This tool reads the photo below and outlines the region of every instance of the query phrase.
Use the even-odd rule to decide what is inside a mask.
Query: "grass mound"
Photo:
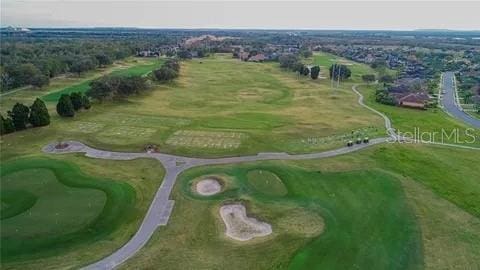
[[[269,171],[265,170],[253,170],[247,173],[248,182],[255,188],[255,190],[264,194],[274,196],[282,196],[287,195],[288,191],[280,178],[275,174]]]
[[[3,190],[2,188],[1,195],[1,203],[0,216],[0,220],[6,219],[17,215],[22,213],[29,209],[34,205],[38,198],[33,194],[27,191],[21,190]]]
[[[1,178],[2,193],[1,248],[2,262],[54,255],[64,248],[73,246],[78,243],[100,239],[116,229],[121,222],[123,217],[132,211],[135,198],[135,190],[127,184],[105,179],[95,178],[82,174],[79,168],[70,163],[56,160],[39,158],[37,159],[21,159],[2,163]]]

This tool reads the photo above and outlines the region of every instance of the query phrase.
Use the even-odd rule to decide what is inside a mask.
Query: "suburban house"
[[[398,106],[407,107],[411,108],[426,109],[427,105],[430,100],[430,96],[427,94],[423,92],[419,92],[415,93],[394,93],[393,96]]]
[[[249,58],[248,61],[253,62],[262,62],[266,60],[267,59],[264,54],[258,54],[256,55],[255,55]]]
[[[242,52],[238,53],[238,58],[242,61],[247,61],[249,58],[249,53],[247,52]]]

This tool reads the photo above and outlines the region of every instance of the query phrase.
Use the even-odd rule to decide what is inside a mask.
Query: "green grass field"
[[[335,93],[331,92],[328,79],[320,79],[316,81],[298,76],[292,72],[281,70],[277,63],[247,63],[232,59],[230,55],[221,54],[201,60],[196,59],[182,62],[181,77],[171,84],[157,86],[149,93],[120,102],[108,102],[101,104],[93,104],[92,110],[79,113],[72,119],[62,119],[56,116],[54,103],[47,104],[53,117],[50,127],[17,133],[3,138],[5,149],[8,144],[16,145],[16,153],[24,151],[18,142],[34,137],[40,137],[43,143],[61,138],[80,140],[97,148],[140,151],[146,143],[158,144],[162,152],[196,156],[219,156],[257,153],[261,151],[285,151],[295,153],[308,152],[328,149],[344,145],[350,139],[357,136],[375,137],[384,135],[382,120],[357,104],[355,94],[351,92],[351,85],[358,80],[354,79],[347,82]],[[145,66],[140,65],[123,71],[143,69]],[[57,95],[61,92],[57,91],[51,95]],[[61,91],[70,91],[68,87]],[[219,140],[218,134],[223,134]]]
[[[321,160],[278,162],[259,162],[236,165],[212,166],[193,169],[182,174],[174,192],[176,204],[169,226],[160,229],[142,252],[127,262],[123,269],[153,268],[160,266],[170,269],[299,269],[474,269],[479,266],[480,222],[474,197],[480,196],[480,187],[475,179],[480,179],[478,171],[467,169],[468,164],[479,163],[480,157],[476,152],[435,146],[407,145],[387,145],[374,147],[357,153]],[[220,205],[230,202],[241,202],[246,205],[248,214],[272,225],[273,234],[249,243],[239,243],[224,236],[225,228],[218,212]],[[222,193],[209,197],[202,197],[195,194],[191,187],[195,180],[208,175],[223,175],[222,179],[228,179],[227,186]],[[251,184],[252,177],[261,177],[259,171],[274,173],[289,192],[283,196],[264,194]],[[285,224],[296,224],[292,219],[308,225],[310,229],[322,225],[312,220],[316,215],[323,219],[325,228],[322,233],[308,234],[301,230],[307,226],[285,226]],[[459,170],[448,169],[445,162],[452,160],[450,166]],[[469,197],[457,189],[470,191]],[[411,160],[402,157],[406,155],[416,157]],[[430,160],[426,165],[422,160]]]
[[[319,53],[305,61],[320,65],[324,77],[329,65],[336,62],[349,64],[355,74],[333,93],[328,79],[313,80],[280,69],[277,63],[241,62],[225,54],[182,62],[181,76],[172,83],[154,86],[150,92],[121,101],[94,103],[91,110],[79,112],[73,119],[60,118],[55,112],[55,102],[46,102],[52,117],[50,126],[30,129],[3,136],[0,141],[2,180],[1,184],[2,269],[63,269],[78,268],[106,256],[124,244],[135,233],[161,182],[164,172],[157,160],[114,161],[89,159],[79,154],[63,155],[41,155],[41,148],[52,141],[73,139],[81,141],[96,148],[127,151],[142,151],[147,143],[158,144],[160,152],[202,157],[244,155],[267,151],[298,153],[318,151],[344,146],[346,141],[359,136],[384,136],[383,120],[357,104],[357,98],[350,86],[361,82],[360,75],[374,72],[364,65],[344,60],[332,55]],[[477,269],[480,256],[480,173],[471,165],[480,163],[478,151],[412,144],[376,146],[357,153],[321,160],[263,162],[196,168],[182,174],[174,188],[175,207],[168,226],[159,228],[145,248],[122,267],[129,269],[314,269]],[[1,98],[2,112],[5,105],[20,101],[28,103],[38,96],[54,96],[77,87],[103,74],[146,74],[158,64],[152,60],[131,60],[102,71],[86,74],[81,78],[56,79],[48,89],[19,91]],[[467,128],[439,110],[420,111],[375,104],[372,88],[362,87],[367,103],[391,117],[395,129],[409,131],[417,126],[426,131],[437,131],[443,128]],[[244,202],[249,214],[273,225],[273,235],[238,244],[224,236],[224,225],[218,213],[220,205],[230,202]],[[191,184],[205,174],[222,178],[223,192],[210,197],[204,197],[194,193]],[[120,203],[103,208],[112,197]],[[96,222],[108,219],[108,224]]]
[[[140,160],[124,162],[101,161],[71,156],[54,159],[39,156],[29,158],[15,159],[1,163],[1,242],[2,266],[25,269],[77,267],[107,255],[122,245],[136,230],[151,201],[153,194],[160,183],[163,173],[161,166],[155,160]],[[105,166],[112,170],[99,170]]]
[[[161,229],[148,249],[127,264],[126,268],[147,268],[160,265],[169,269],[221,269],[227,266],[231,269],[323,269],[345,269],[355,265],[362,269],[410,269],[421,263],[420,240],[412,212],[405,202],[399,180],[379,171],[366,171],[325,173],[302,169],[279,163],[257,163],[248,165],[212,167],[194,169],[182,175],[174,197],[177,205],[169,226]],[[252,243],[240,243],[225,238],[223,223],[219,219],[218,208],[223,202],[242,201],[253,215],[273,225],[273,235],[257,240]],[[226,191],[220,196],[199,199],[191,193],[190,181],[202,175],[210,175],[214,173],[230,175],[235,181],[235,187]],[[257,192],[258,188],[250,185],[251,170],[258,170],[274,172],[288,189],[288,195],[274,196]],[[325,231],[321,234],[310,235],[304,231],[314,229],[301,226],[287,226],[299,219],[312,226],[320,226],[307,221],[314,216],[321,216],[325,223]],[[396,241],[390,241],[391,235],[396,235]],[[383,226],[370,226],[381,222]],[[185,254],[189,254],[189,260],[184,259]]]

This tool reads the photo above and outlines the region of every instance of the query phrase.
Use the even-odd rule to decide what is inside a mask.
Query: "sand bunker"
[[[219,182],[217,180],[213,179],[204,179],[196,183],[196,190],[200,195],[207,196],[213,195],[219,193],[221,190],[221,186]]]
[[[229,237],[241,241],[245,241],[250,240],[256,237],[261,237],[266,236],[272,233],[271,225],[260,221],[254,218],[247,217],[246,213],[246,209],[243,205],[239,204],[231,204],[229,205],[225,205],[220,208],[220,214],[226,226],[226,230],[225,234]]]

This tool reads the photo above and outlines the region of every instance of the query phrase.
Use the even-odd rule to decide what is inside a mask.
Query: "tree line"
[[[284,54],[279,56],[278,60],[281,68],[288,69],[297,72],[301,75],[306,76],[310,75],[311,79],[318,79],[320,72],[320,67],[317,65],[309,67],[302,63],[300,57],[295,54]],[[330,78],[335,79],[345,80],[351,77],[351,71],[346,65],[338,64],[334,64],[330,66],[329,71]],[[370,75],[363,79],[370,81],[372,79]]]
[[[310,68],[301,62],[301,60],[299,56],[295,54],[283,54],[278,57],[278,60],[281,68],[288,69],[292,71],[297,72],[301,75],[306,76],[311,75],[309,76],[313,79],[317,79],[319,77],[320,71],[320,67],[317,65],[310,67]]]
[[[75,113],[81,109],[85,109],[87,110],[91,108],[90,100],[87,96],[80,92],[73,92],[70,94],[62,94],[60,97],[58,102],[56,106],[56,110],[59,115],[63,117],[74,117]]]
[[[66,73],[81,73],[111,64],[113,61],[121,59],[134,54],[135,50],[135,44],[130,42],[111,41],[99,40],[65,40],[56,39],[52,40],[38,40],[32,41],[12,40],[1,43],[0,56],[2,60],[0,64],[0,87],[1,91],[5,91],[15,88],[30,85],[37,87],[42,87],[48,84],[50,79],[56,76]]]
[[[90,88],[86,91],[86,95],[91,98],[102,102],[107,100],[122,99],[132,95],[137,95],[150,88],[150,83],[147,77],[137,75],[131,76],[107,75],[95,80],[90,83]],[[158,69],[153,71],[150,78],[159,82],[168,82],[178,77],[180,69],[180,65],[176,59],[169,59]]]
[[[0,114],[0,134],[2,135],[11,133],[17,131],[24,130],[30,126],[35,127],[45,126],[50,124],[50,116],[47,108],[44,102],[38,98],[37,98],[30,107],[27,106],[21,103],[16,103],[11,110],[7,111],[7,118]]]

